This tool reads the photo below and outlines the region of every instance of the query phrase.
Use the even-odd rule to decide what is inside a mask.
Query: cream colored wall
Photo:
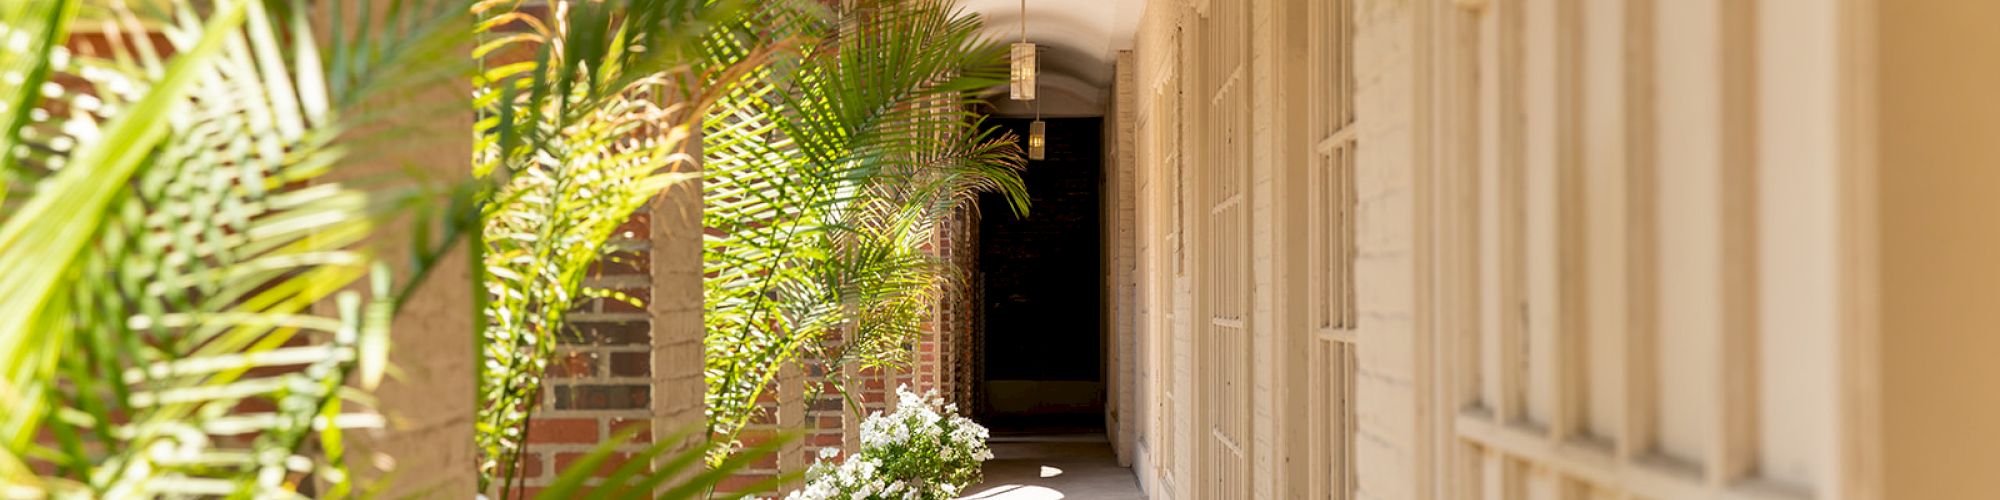
[[[1355,176],[1357,198],[1355,288],[1359,320],[1356,334],[1358,354],[1355,451],[1359,477],[1357,498],[1416,498],[1420,494],[1419,481],[1423,473],[1420,422],[1424,374],[1418,370],[1416,319],[1418,315],[1415,204],[1421,188],[1415,184],[1416,131],[1431,123],[1417,120],[1415,2],[1360,2],[1356,2],[1355,71],[1359,156]]]
[[[1188,207],[1182,203],[1194,190],[1179,165],[1183,158],[1179,145],[1184,141],[1189,97],[1182,95],[1183,53],[1193,44],[1179,33],[1179,25],[1189,6],[1178,2],[1148,2],[1137,37],[1135,55],[1139,134],[1150,139],[1140,151],[1138,168],[1146,196],[1142,217],[1150,221],[1142,235],[1150,267],[1139,278],[1145,283],[1150,320],[1140,335],[1146,339],[1154,363],[1146,373],[1149,405],[1156,412],[1140,439],[1147,444],[1136,461],[1141,486],[1155,498],[1185,498],[1192,459],[1193,422],[1191,313],[1193,309],[1188,257],[1184,251]]]
[[[1137,249],[1141,268],[1137,274],[1141,311],[1136,335],[1147,362],[1132,385],[1140,389],[1140,402],[1146,417],[1139,425],[1133,468],[1143,489],[1157,498],[1172,498],[1168,467],[1178,462],[1173,455],[1175,418],[1184,414],[1173,407],[1172,387],[1179,365],[1175,360],[1177,337],[1173,333],[1176,321],[1175,243],[1172,238],[1177,221],[1173,198],[1180,184],[1168,162],[1176,158],[1167,150],[1176,140],[1174,132],[1178,121],[1169,117],[1173,92],[1169,86],[1176,51],[1160,48],[1173,46],[1173,6],[1149,5],[1143,16],[1135,44],[1143,48],[1134,51],[1134,107],[1135,133],[1138,138],[1134,181],[1139,199]]]
[[[1894,389],[1993,378],[1995,363],[1973,363],[1963,332],[1978,328],[1974,302],[1993,296],[1975,254],[1927,244],[1957,237],[1976,250],[1990,231],[1963,214],[1997,212],[1982,135],[1996,111],[1965,105],[1991,66],[1912,54],[1971,56],[1996,36],[1953,21],[1995,18],[1967,4],[1941,1],[1881,19],[1883,57],[1928,67],[1881,79],[1884,88],[1922,88],[1922,92],[1868,92],[1868,1],[1424,0],[1357,2],[1355,62],[1358,108],[1356,287],[1359,313],[1355,441],[1361,498],[1564,498],[1629,495],[1657,498],[1870,498],[1870,429],[1886,424],[1906,457],[1938,450],[1913,444],[1968,436],[1985,400],[1953,392]],[[1185,154],[1212,120],[1188,118],[1206,97],[1184,92],[1199,53],[1174,34],[1219,0],[1149,2],[1136,42],[1138,341],[1147,363],[1136,370],[1140,406],[1161,412],[1137,424],[1136,473],[1154,498],[1195,498],[1193,442],[1208,434],[1194,404],[1195,305],[1203,297],[1180,265],[1205,259],[1183,228],[1203,212],[1188,177],[1205,166]],[[1297,498],[1305,478],[1326,473],[1302,466],[1304,402],[1300,289],[1311,280],[1299,255],[1303,169],[1312,168],[1299,152],[1303,86],[1298,1],[1244,0],[1249,6],[1251,342],[1251,490],[1255,498]],[[1883,170],[1882,189],[1855,169],[1874,140],[1870,100],[1907,122],[1933,125],[1882,133],[1882,164],[1926,161],[1932,170]],[[1888,485],[1935,495],[1938,470],[1969,471],[1956,464],[1884,468]],[[1867,335],[1873,326],[1923,324],[1937,333],[1903,343]],[[1874,363],[1888,392],[1916,411],[1870,412]],[[1883,227],[1909,237],[1885,238],[1880,262],[1865,244],[1879,194]],[[1877,324],[1868,298],[1891,290],[1910,298],[1955,293],[1950,300],[1885,299]],[[1947,291],[1934,261],[1965,263]],[[1941,115],[1973,126],[1964,130],[1935,129]],[[1926,195],[1949,181],[1962,197]],[[1870,342],[1890,342],[1878,360]],[[1946,405],[1968,405],[1959,419]]]
[[[1105,250],[1110,253],[1104,267],[1113,309],[1107,320],[1111,323],[1112,342],[1108,343],[1113,360],[1107,379],[1112,396],[1107,402],[1107,422],[1118,463],[1122,466],[1131,466],[1134,459],[1138,422],[1146,417],[1138,405],[1137,391],[1129,388],[1144,359],[1139,356],[1136,330],[1139,326],[1138,286],[1136,164],[1137,160],[1136,109],[1136,62],[1131,51],[1120,51],[1116,56],[1111,110],[1106,119],[1106,144],[1109,150],[1105,191],[1109,214],[1106,218],[1106,233],[1111,239]]]
[[[1301,200],[1305,179],[1301,116],[1287,112],[1303,105],[1300,45],[1304,2],[1249,1],[1250,87],[1249,179],[1251,287],[1251,434],[1252,494],[1258,498],[1302,496],[1304,450],[1303,385],[1295,382],[1305,371],[1303,280],[1293,278],[1304,272]],[[1161,365],[1145,372],[1151,390],[1150,401],[1167,412],[1144,429],[1139,476],[1155,498],[1194,498],[1183,486],[1194,470],[1193,441],[1205,436],[1192,404],[1194,324],[1192,304],[1197,300],[1185,268],[1178,273],[1176,260],[1200,259],[1177,239],[1203,207],[1193,202],[1197,187],[1185,181],[1199,165],[1184,159],[1204,123],[1186,123],[1187,104],[1203,104],[1183,83],[1198,68],[1185,47],[1176,46],[1175,28],[1194,19],[1205,6],[1159,1],[1150,3],[1138,36],[1138,76],[1141,144],[1142,246],[1140,257],[1151,320],[1143,322],[1142,334]],[[1412,207],[1408,170],[1409,123],[1384,119],[1374,133],[1383,146],[1375,156],[1364,155],[1361,190],[1364,231],[1360,252],[1366,262],[1358,287],[1375,291],[1362,297],[1363,337],[1382,348],[1364,356],[1361,422],[1364,477],[1381,478],[1371,486],[1394,498],[1414,489],[1415,392],[1408,389],[1416,374],[1412,344],[1410,222]],[[1385,56],[1362,83],[1362,95],[1391,92],[1410,81],[1411,63]],[[1407,29],[1408,8],[1386,3],[1370,13],[1388,33]],[[1400,50],[1394,36],[1376,33],[1370,42],[1390,52]],[[1409,105],[1404,98],[1381,101],[1376,113],[1393,116],[1394,107]]]

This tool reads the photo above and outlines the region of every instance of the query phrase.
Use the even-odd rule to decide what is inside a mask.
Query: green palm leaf
[[[955,278],[927,250],[935,223],[979,192],[1000,192],[1025,214],[1025,190],[1017,173],[1022,161],[1012,138],[982,124],[971,111],[981,90],[1005,81],[1001,45],[980,37],[980,20],[938,0],[882,0],[862,2],[838,13],[803,14],[798,11],[755,22],[775,30],[792,30],[823,43],[807,48],[791,64],[773,67],[726,97],[704,124],[706,225],[721,235],[708,238],[705,255],[710,419],[717,432],[731,436],[743,426],[782,365],[808,355],[834,365],[852,362],[873,366],[902,366],[932,303]],[[726,59],[736,51],[729,43],[710,43],[711,57]]]
[[[589,266],[611,251],[611,232],[665,184],[696,178],[676,155],[701,136],[706,225],[724,236],[706,238],[706,282],[711,418],[717,429],[735,429],[777,367],[810,351],[834,360],[886,365],[902,362],[932,299],[952,280],[925,250],[933,222],[979,191],[1001,191],[1026,210],[1014,140],[978,123],[969,109],[977,91],[1003,81],[1002,48],[978,36],[979,20],[938,1],[867,1],[839,12],[809,0],[732,3],[709,0],[554,2],[546,13],[523,11],[517,1],[495,0],[482,5],[484,36],[476,174],[494,180],[495,191],[481,212],[485,295],[479,428],[484,490],[508,491],[544,370],[569,311],[584,298],[605,294],[583,284]],[[859,337],[833,352],[829,334],[844,329]]]
[[[482,490],[513,492],[528,419],[538,404],[542,378],[571,309],[593,296],[636,301],[613,291],[586,288],[584,279],[597,262],[620,249],[612,244],[613,232],[647,202],[675,183],[698,177],[685,153],[697,121],[714,97],[786,45],[786,40],[730,32],[724,24],[748,8],[737,2],[708,0],[636,0],[601,2],[554,2],[544,14],[524,9],[520,3],[502,0],[481,4],[483,42],[478,50],[487,69],[476,82],[480,112],[474,173],[490,180],[495,189],[481,209],[483,316],[477,428]],[[742,56],[726,60],[698,60],[696,43],[719,37],[748,42]]]
[[[205,5],[170,4],[167,12],[141,13],[115,7],[88,11],[111,53],[44,58],[28,71],[48,76],[40,102],[16,99],[28,112],[0,137],[0,151],[25,151],[4,164],[12,190],[29,198],[6,208],[0,228],[0,283],[16,294],[0,304],[0,371],[4,449],[0,481],[15,490],[106,497],[217,495],[252,497],[293,496],[309,476],[339,497],[352,488],[340,448],[341,429],[379,425],[379,416],[342,409],[359,402],[383,371],[387,326],[399,294],[364,242],[376,226],[427,197],[363,191],[321,179],[370,135],[356,132],[387,116],[362,111],[373,96],[456,76],[448,51],[468,34],[447,2],[402,2],[385,18],[334,11],[334,42],[326,55],[315,42],[308,3],[236,0]],[[9,12],[8,26],[42,34],[41,42],[56,48],[68,35],[67,15],[50,14],[41,22]],[[75,14],[80,6],[65,0],[32,0],[24,11]],[[401,120],[423,115],[420,108],[399,110]]]

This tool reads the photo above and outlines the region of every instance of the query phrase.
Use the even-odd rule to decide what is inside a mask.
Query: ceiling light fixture
[[[1036,118],[1030,125],[1028,140],[1028,154],[1030,160],[1045,160],[1046,132],[1045,122],[1041,120],[1039,101],[1035,101]]]
[[[1029,159],[1034,160],[1045,160],[1045,155],[1046,143],[1045,122],[1038,119],[1031,123],[1028,141]]]
[[[1011,65],[1010,84],[1011,96],[1013,100],[1031,101],[1036,100],[1038,62],[1036,45],[1028,41],[1026,34],[1026,0],[1021,0],[1021,41],[1011,45]]]

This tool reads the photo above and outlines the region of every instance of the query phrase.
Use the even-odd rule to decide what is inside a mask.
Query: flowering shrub
[[[807,471],[808,482],[803,490],[792,493],[786,500],[942,500],[955,498],[962,489],[978,481],[982,463],[993,456],[986,442],[989,435],[987,429],[957,414],[957,406],[944,404],[932,390],[920,396],[899,386],[900,401],[895,412],[885,416],[878,412],[869,416],[860,426],[861,448],[838,465],[830,461],[838,451],[831,449],[822,449],[821,460]]]

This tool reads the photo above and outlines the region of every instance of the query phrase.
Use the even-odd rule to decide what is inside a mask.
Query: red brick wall
[[[630,451],[642,450],[652,437],[650,429],[652,326],[645,308],[610,298],[584,300],[570,315],[571,330],[560,335],[556,358],[546,374],[540,404],[529,425],[523,484],[531,495],[590,450],[630,425],[642,429],[633,444],[625,445]],[[611,244],[620,251],[599,263],[586,280],[586,286],[618,290],[641,300],[650,296],[649,210],[643,208],[618,230]],[[605,473],[617,468],[623,459],[616,459],[602,468]]]

